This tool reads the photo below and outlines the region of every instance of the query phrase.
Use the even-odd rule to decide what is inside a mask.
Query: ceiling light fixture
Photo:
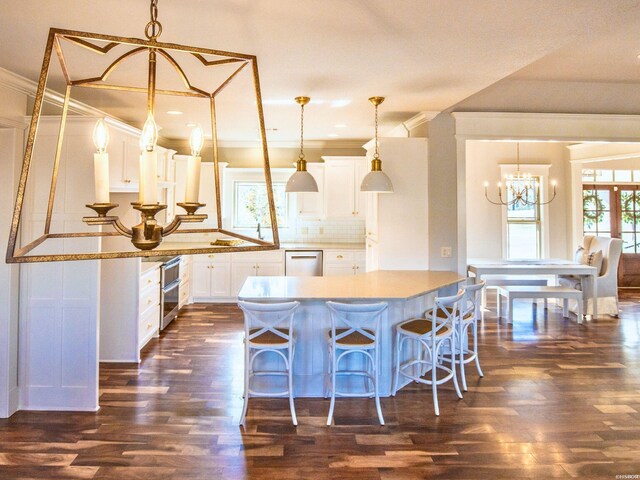
[[[488,182],[484,182],[484,191],[485,197],[491,204],[517,207],[521,207],[537,205],[544,205],[548,204],[556,198],[556,183],[552,180],[553,194],[549,201],[544,202],[541,200],[540,187],[540,181],[529,173],[522,173],[520,170],[520,150],[518,141],[517,147],[516,174],[505,175],[506,199],[503,199],[502,192],[502,182],[498,182],[498,201],[491,200],[488,195]]]
[[[310,102],[310,97],[299,96],[294,99],[300,105],[301,109],[300,134],[300,152],[299,157],[296,163],[296,170],[289,179],[286,185],[285,192],[318,192],[318,186],[316,181],[312,175],[307,170],[307,164],[304,153],[304,106]]]
[[[167,114],[176,116],[181,115],[184,113],[181,111],[174,110],[170,110],[166,112]]]
[[[375,147],[374,154],[371,163],[371,171],[366,175],[362,181],[360,189],[362,191],[376,193],[390,193],[394,192],[392,183],[388,176],[382,171],[382,162],[379,155],[378,128],[378,106],[384,101],[384,97],[372,97],[368,100],[375,106],[375,138],[374,136]]]
[[[17,263],[118,258],[239,251],[273,250],[279,248],[275,203],[270,172],[260,86],[256,57],[252,55],[159,42],[163,27],[158,20],[158,0],[150,0],[150,19],[144,30],[146,39],[141,39],[50,28],[30,123],[9,237],[6,259],[8,263]],[[99,120],[94,129],[93,138],[96,149],[93,159],[96,193],[95,203],[87,205],[96,214],[82,218],[85,224],[99,228],[54,232],[56,225],[74,225],[73,221],[51,221],[58,213],[55,207],[66,202],[55,201],[58,172],[79,168],[75,161],[85,161],[76,152],[71,160],[62,148],[65,128],[72,92],[87,88],[111,90],[113,94],[134,92],[147,94],[146,109],[140,119],[146,118],[140,139],[140,189],[138,201],[130,204],[140,213],[141,223],[130,228],[124,225],[118,216],[109,215],[110,210],[118,206],[109,199],[108,121]],[[218,165],[217,98],[242,71],[248,72],[252,81],[262,144],[264,178],[273,241],[266,241],[245,236],[223,228],[220,176]],[[198,200],[200,153],[207,135],[199,128],[194,128],[191,140],[186,203],[178,203],[187,213],[175,215],[172,221],[163,227],[155,217],[168,206],[158,201],[157,149],[158,129],[154,117],[157,95],[183,97],[205,101],[210,113],[214,180],[209,187],[215,190],[216,226],[196,229],[180,229],[181,224],[203,222],[208,215],[195,213],[202,205]],[[31,188],[29,173],[43,155],[33,157],[52,58],[57,59],[66,85],[57,146],[51,153],[53,168],[51,182],[47,184],[48,206],[37,205],[38,209],[47,212],[42,233],[24,247],[18,244],[21,221],[33,221],[22,218],[26,191]],[[244,244],[231,246],[198,245],[156,249],[165,237],[174,233],[215,233],[242,240]],[[131,75],[111,75],[136,55],[147,56],[146,87],[138,86],[142,83]],[[229,69],[219,84],[196,87],[190,79],[203,77],[195,67],[206,70],[218,67]],[[98,237],[121,236],[130,238],[134,248],[116,251],[103,250],[105,242],[94,242]],[[71,56],[83,53],[90,57],[88,74],[72,72],[66,59],[72,49]],[[166,80],[167,72],[182,82],[174,89],[156,88],[157,79],[169,86],[172,79]],[[106,61],[96,62],[94,55],[101,55]],[[88,239],[88,244],[80,243]]]

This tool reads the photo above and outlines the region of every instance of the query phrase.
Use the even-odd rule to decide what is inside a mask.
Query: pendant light
[[[289,179],[286,185],[285,192],[318,192],[318,187],[315,179],[307,170],[306,165],[307,163],[304,157],[303,146],[304,148],[304,106],[309,103],[310,99],[309,97],[300,96],[295,98],[295,100],[301,107],[300,138],[300,152],[299,157],[296,163],[296,170]]]
[[[378,131],[378,106],[384,101],[384,97],[372,97],[368,100],[375,106],[375,149],[373,158],[371,162],[371,170],[364,178],[361,184],[360,190],[364,192],[379,193],[390,193],[394,192],[392,183],[388,176],[382,171],[382,162],[379,156]]]

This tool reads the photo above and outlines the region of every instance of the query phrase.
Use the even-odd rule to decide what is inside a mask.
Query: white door
[[[231,268],[231,292],[232,296],[237,296],[237,295],[248,276],[256,276],[256,267],[255,263],[234,263]]]
[[[211,290],[211,268],[212,264],[209,262],[204,262],[194,261],[192,271],[193,279],[192,283],[193,287],[193,297],[208,297],[212,295]]]
[[[326,216],[330,218],[343,217],[351,217],[355,216],[354,193],[355,176],[354,161],[333,161],[325,163],[325,194]]]
[[[211,297],[231,297],[231,267],[229,263],[213,263],[211,266]]]

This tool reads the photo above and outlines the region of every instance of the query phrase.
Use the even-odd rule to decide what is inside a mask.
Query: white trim
[[[24,130],[28,125],[28,124],[15,118],[0,117],[0,127],[5,128],[15,128],[20,130]]]
[[[337,149],[351,149],[362,148],[363,139],[357,139],[355,140],[305,140],[304,143],[305,148],[312,149],[326,149],[330,148]],[[238,141],[240,140],[230,141],[221,140],[219,143],[219,148],[249,148],[261,146],[261,141],[256,140]],[[268,149],[279,148],[300,148],[300,141],[277,141],[267,140]],[[186,140],[174,143],[180,145],[184,143],[185,147],[188,144]],[[170,140],[168,144],[172,144]]]

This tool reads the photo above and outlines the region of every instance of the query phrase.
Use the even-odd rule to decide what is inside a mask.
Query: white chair
[[[293,396],[293,362],[295,351],[295,338],[293,334],[293,317],[295,310],[299,307],[299,302],[293,302],[270,304],[263,304],[239,301],[238,305],[244,313],[244,321],[245,335],[244,339],[245,355],[244,401],[240,424],[245,425],[249,397],[289,397],[290,410],[293,424],[297,425]],[[251,380],[257,376],[287,376],[287,389],[279,392],[262,392],[251,389]],[[284,370],[254,370],[254,363],[257,357],[270,352],[282,358],[284,362]]]
[[[414,381],[432,386],[435,415],[439,415],[439,407],[436,387],[452,379],[458,397],[462,398],[456,375],[456,340],[455,329],[460,319],[460,305],[465,293],[461,289],[456,295],[445,297],[436,297],[434,307],[426,313],[427,318],[411,319],[396,325],[396,366],[393,385],[393,396],[397,392],[400,374]],[[409,340],[417,342],[418,352],[417,357],[409,360],[403,364],[400,363],[404,344]],[[441,379],[437,379],[437,370],[442,370],[446,374]],[[450,367],[443,365],[440,360],[449,361]],[[447,343],[450,351],[446,352],[442,348]],[[431,371],[430,379],[422,377]],[[424,359],[423,346],[428,358]],[[448,354],[450,359],[445,359]]]
[[[619,309],[617,276],[622,247],[622,241],[617,238],[601,237],[586,235],[583,239],[583,247],[587,253],[593,253],[601,250],[603,254],[603,261],[599,276],[597,278],[598,314],[619,315]],[[583,315],[593,315],[593,293],[590,283],[585,282],[583,278],[571,276],[559,276],[559,285],[578,289],[583,291]],[[575,302],[572,302],[571,310],[576,312]]]
[[[381,302],[370,304],[347,304],[330,301],[326,303],[331,313],[331,329],[328,334],[329,361],[330,365],[328,390],[331,397],[330,407],[327,422],[327,427],[332,424],[336,396],[345,397],[374,397],[380,425],[384,425],[384,419],[382,413],[379,396],[379,362],[380,350],[379,345],[381,317],[388,307],[387,303]],[[354,376],[363,376],[365,380],[364,392],[342,391],[337,390],[336,376]],[[340,361],[355,354],[360,354],[364,362],[363,370],[340,370]],[[371,383],[372,389],[368,388]]]

